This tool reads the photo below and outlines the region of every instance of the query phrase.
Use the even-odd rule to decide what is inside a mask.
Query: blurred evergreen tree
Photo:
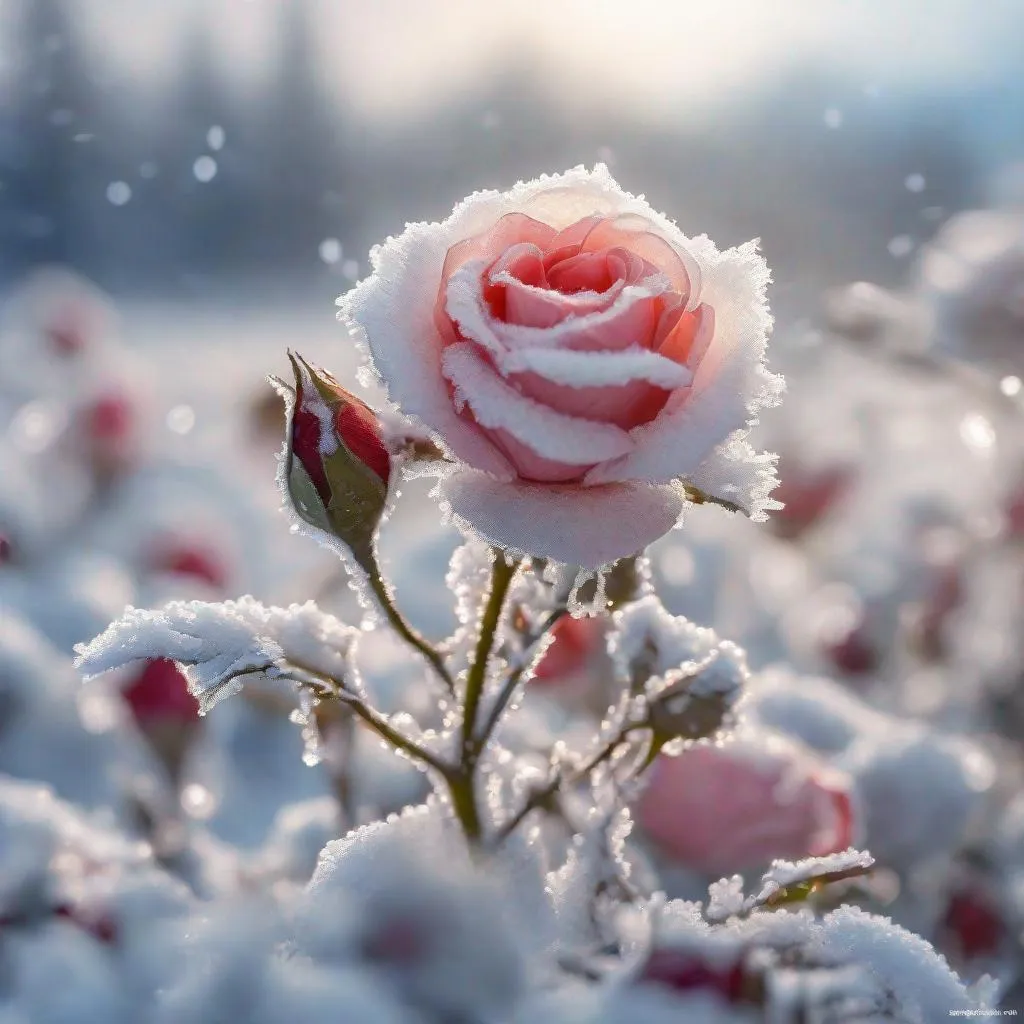
[[[6,276],[18,274],[35,265],[56,262],[84,268],[89,256],[90,241],[83,217],[83,186],[89,179],[94,156],[92,123],[97,107],[96,91],[75,32],[72,0],[22,0],[6,16],[14,31],[12,79],[0,100],[0,271]]]
[[[258,123],[252,125],[261,150],[258,163],[263,201],[254,224],[253,253],[262,264],[287,278],[305,274],[316,265],[318,245],[325,235],[337,232],[337,195],[342,162],[340,120],[322,80],[322,66],[316,43],[314,8],[309,0],[292,0],[281,5],[275,36],[277,53],[263,99],[257,110]]]

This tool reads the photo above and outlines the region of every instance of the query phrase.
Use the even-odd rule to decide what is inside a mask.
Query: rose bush
[[[744,438],[757,408],[777,400],[782,384],[762,364],[770,321],[765,296],[769,273],[753,242],[721,253],[705,236],[688,240],[671,221],[619,187],[602,165],[521,183],[508,192],[480,192],[463,201],[443,223],[417,223],[372,251],[373,274],[340,299],[341,316],[366,343],[391,400],[430,431],[450,460],[442,469],[441,496],[459,522],[495,544],[591,568],[637,552],[676,524],[691,486],[763,519],[775,481],[773,457],[755,453]]]

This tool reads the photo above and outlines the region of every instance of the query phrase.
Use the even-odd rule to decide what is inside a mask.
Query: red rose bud
[[[211,551],[185,543],[178,543],[171,541],[161,545],[151,563],[154,571],[200,580],[219,590],[226,588],[228,574],[224,565]]]
[[[650,954],[637,979],[638,983],[658,985],[680,993],[702,991],[716,993],[726,1004],[736,1004],[749,1001],[755,987],[740,962],[730,965],[712,966],[703,962],[684,950],[664,949],[655,949]]]
[[[287,471],[288,493],[297,512],[306,522],[344,541],[364,566],[372,556],[372,540],[386,503],[391,470],[391,456],[383,440],[381,423],[371,408],[341,387],[327,372],[312,367],[300,357],[289,353],[295,375],[295,401],[290,428]]]
[[[199,704],[188,690],[187,681],[175,663],[168,659],[149,660],[133,681],[122,690],[122,694],[140,730],[148,741],[152,750],[164,767],[173,783],[179,782],[186,756],[195,736],[199,721]]]
[[[87,452],[95,471],[104,478],[116,476],[132,465],[136,456],[137,436],[135,407],[127,397],[117,393],[110,393],[97,397],[82,410],[81,423]]]
[[[850,471],[842,467],[831,467],[814,474],[798,470],[788,471],[784,469],[780,476],[780,483],[771,496],[785,506],[771,517],[777,534],[789,540],[796,539],[826,516],[844,497],[852,482]]]
[[[123,689],[122,694],[137,722],[144,727],[155,721],[190,721],[198,718],[198,701],[189,693],[186,679],[173,661],[166,659],[155,659],[149,661],[135,679]]]

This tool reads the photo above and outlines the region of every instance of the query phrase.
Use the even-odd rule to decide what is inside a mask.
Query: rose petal
[[[547,288],[526,284],[504,271],[495,273],[492,269],[489,278],[490,284],[502,287],[504,291],[504,312],[503,321],[508,324],[547,329],[572,316],[580,317],[609,308],[621,293],[625,285],[624,281],[617,281],[604,293],[581,292],[570,295],[566,295]]]
[[[621,455],[631,450],[633,444],[626,432],[610,424],[596,423],[564,415],[523,396],[503,380],[470,343],[460,342],[445,351],[442,366],[443,372],[455,389],[455,402],[468,404],[477,422],[487,429],[505,431],[544,460],[575,466],[589,466]]]
[[[692,375],[685,367],[643,349],[606,352],[578,352],[573,350],[532,348],[513,351],[500,361],[501,370],[521,393],[562,413],[595,421],[612,423],[625,429],[653,419],[665,404],[671,391],[690,384]]]
[[[401,246],[387,245],[378,248],[371,254],[375,272],[339,299],[340,316],[349,326],[351,334],[369,347],[377,374],[386,387],[389,399],[401,407],[403,413],[426,426],[449,453],[474,467],[509,480],[516,474],[507,460],[476,425],[460,418],[452,406],[450,394],[440,366],[442,339],[431,327],[438,275],[444,259],[448,236],[441,225],[418,224],[407,227]]]
[[[447,287],[446,314],[457,324],[463,336],[472,340],[498,357],[508,350],[530,346],[604,351],[635,346],[650,347],[664,307],[666,293],[671,294],[668,280],[662,277],[650,278],[639,284],[626,286],[608,308],[581,316],[569,317],[550,327],[541,328],[500,322],[492,316],[483,298],[480,277],[483,267],[471,262],[452,277]]]
[[[602,221],[589,232],[582,246],[584,253],[609,248],[620,247],[651,264],[668,277],[673,287],[681,296],[688,308],[692,308],[700,295],[702,286],[700,264],[683,248],[676,248],[653,230],[653,225],[643,217],[632,215]]]
[[[437,492],[458,519],[464,521],[489,542],[573,565],[595,568],[636,553],[672,528],[684,503],[673,487],[650,487],[643,485],[618,485],[590,488],[499,481],[480,472],[462,471],[442,479]]]
[[[782,387],[781,378],[767,372],[762,363],[770,322],[765,295],[769,274],[754,242],[720,254],[705,275],[705,300],[715,311],[715,331],[708,348],[696,369],[692,388],[676,390],[657,419],[630,432],[637,446],[634,452],[621,459],[595,467],[584,479],[587,484],[641,480],[660,484],[692,474],[716,448],[726,442],[740,426],[748,424],[759,408],[777,403]]]
[[[697,366],[706,353],[714,336],[715,324],[714,309],[702,302],[697,308],[689,312],[678,309],[669,311],[659,324],[654,350],[664,356],[692,368]],[[674,324],[662,334],[674,319]]]

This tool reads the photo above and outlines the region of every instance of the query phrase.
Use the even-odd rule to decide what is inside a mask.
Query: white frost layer
[[[345,675],[348,651],[358,632],[322,611],[312,601],[284,608],[263,605],[248,596],[220,603],[178,601],[154,611],[129,608],[124,615],[88,644],[77,645],[77,665],[87,680],[139,660],[167,658],[182,664],[191,689],[204,711],[228,692],[240,688],[239,677],[248,673],[285,672],[291,665],[340,680]]]

